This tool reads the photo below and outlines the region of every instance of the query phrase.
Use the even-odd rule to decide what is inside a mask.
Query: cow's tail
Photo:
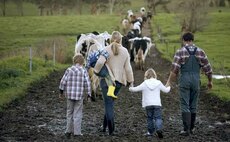
[[[143,50],[141,48],[138,50],[137,57],[138,55],[138,60],[141,61],[143,57]]]

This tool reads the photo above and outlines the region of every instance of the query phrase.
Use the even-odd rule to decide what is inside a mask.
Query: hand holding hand
[[[129,88],[134,86],[134,83],[132,81],[129,85]]]
[[[168,81],[165,86],[168,87],[170,86],[170,83]]]

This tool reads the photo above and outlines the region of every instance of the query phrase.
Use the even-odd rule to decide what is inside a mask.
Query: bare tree
[[[164,8],[166,8],[166,4],[167,4],[171,1],[169,0],[146,0],[148,8],[151,12],[151,13],[156,14],[156,7],[160,5],[164,5]]]
[[[12,1],[16,4],[18,12],[22,17],[24,15],[23,10],[23,0],[14,0]]]
[[[77,8],[80,15],[82,14],[82,4],[83,4],[82,0],[77,0]]]
[[[110,14],[113,14],[113,11],[116,0],[109,0],[109,6]]]
[[[124,12],[125,8],[129,7],[131,4],[130,0],[120,0],[116,2],[116,6],[117,10],[121,13]],[[125,10],[125,12],[126,12],[126,11]]]
[[[2,11],[2,15],[5,16],[6,16],[6,4],[7,0],[0,0],[0,4]]]
[[[183,1],[185,0],[180,0],[176,8],[178,10],[179,10],[178,16],[177,16],[180,22],[182,28],[182,32],[185,31],[190,31],[194,33],[197,31],[201,31],[207,24],[208,18],[207,16],[208,12],[208,4],[209,6],[208,0],[189,0]]]

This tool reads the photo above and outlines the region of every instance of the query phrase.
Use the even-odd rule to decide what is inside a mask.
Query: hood
[[[145,80],[145,83],[147,87],[151,90],[153,90],[160,85],[161,82],[159,80],[152,78],[150,79]]]

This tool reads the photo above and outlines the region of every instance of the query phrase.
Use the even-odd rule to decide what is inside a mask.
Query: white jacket
[[[165,87],[162,83],[162,82],[154,78],[151,78],[146,80],[138,86],[134,87],[130,87],[129,90],[129,91],[134,92],[142,91],[142,107],[150,106],[153,105],[158,106],[162,106],[161,104],[160,91],[167,93],[170,91],[170,85],[169,87]]]

